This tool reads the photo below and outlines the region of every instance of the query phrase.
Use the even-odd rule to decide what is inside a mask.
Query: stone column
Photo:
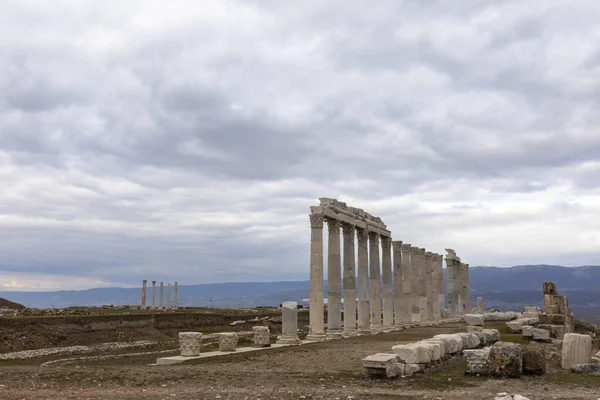
[[[297,334],[298,326],[298,318],[297,303],[292,301],[282,303],[282,334],[279,338],[277,342],[279,344],[301,344]]]
[[[419,281],[419,303],[420,321],[427,321],[427,275],[426,271],[425,248],[418,248],[417,256],[417,260]]]
[[[311,226],[310,267],[310,305],[309,309],[310,329],[307,339],[314,341],[322,341],[326,339],[324,328],[324,285],[323,262],[323,225],[324,219],[322,215],[312,214],[309,217]]]
[[[341,261],[340,238],[340,222],[333,219],[327,219],[328,231],[328,302],[328,321],[327,338],[341,338],[342,334],[341,311]]]
[[[401,309],[402,311],[401,322],[406,323],[411,322],[412,318],[412,282],[410,253],[411,245],[405,243],[401,245],[402,255],[402,304]]]
[[[470,273],[469,264],[465,264],[465,289],[466,309],[466,313],[470,313],[471,311],[471,304],[470,283]]]
[[[461,308],[461,316],[470,312],[468,305],[469,301],[468,300],[469,295],[467,286],[468,274],[468,264],[462,263],[461,261],[460,266],[460,270],[459,274],[460,278],[460,286]]]
[[[483,297],[478,297],[477,300],[477,312],[481,314],[485,313],[484,312],[484,302]]]
[[[403,291],[402,256],[402,241],[392,241],[393,257],[393,285],[394,319],[394,325],[397,326],[402,324],[404,315],[403,300],[404,300]]]
[[[160,298],[160,307],[162,310],[164,303],[164,286],[163,282],[160,282],[159,296]]]
[[[418,257],[419,249],[413,246],[409,248],[410,254],[410,265],[411,287],[411,322],[420,322],[421,320],[419,301],[419,284],[418,261]]]
[[[381,237],[382,256],[381,260],[383,291],[383,327],[385,331],[391,331],[394,327],[394,308],[393,291],[392,268],[391,245],[392,241],[390,237]]]
[[[178,308],[178,282],[174,282],[174,308]]]
[[[143,280],[142,283],[142,292],[141,307],[144,308],[146,307],[146,303],[147,287],[147,280]]]
[[[156,281],[152,281],[152,308],[154,309],[156,306]]]
[[[443,261],[443,257],[441,254],[437,254],[437,258],[436,263],[437,268],[439,277],[438,284],[438,289],[439,311],[440,319],[445,318],[445,301],[444,284]]]
[[[459,264],[460,262],[453,249],[445,249],[449,253],[446,255],[447,275],[447,285],[448,307],[448,317],[456,317],[460,315],[460,310],[461,306],[459,292]]]
[[[430,253],[430,262],[432,291],[432,320],[436,321],[440,319],[439,306],[438,283],[439,278],[437,268],[437,254],[433,253]]]
[[[344,273],[343,277],[344,297],[343,317],[344,315],[343,333],[347,336],[354,336],[357,332],[357,327],[356,284],[355,261],[355,226],[350,224],[342,224],[343,238],[343,267]]]
[[[372,333],[381,332],[383,331],[382,320],[381,297],[381,282],[379,244],[379,234],[375,232],[369,232],[369,271],[370,293],[370,313],[371,323],[370,327]]]
[[[434,321],[434,303],[433,280],[434,276],[433,271],[433,253],[429,252],[425,252],[423,256],[425,268],[425,272],[426,304],[426,321]]]
[[[166,305],[167,309],[169,309],[171,305],[171,283],[168,283],[167,292],[167,300]]]
[[[369,294],[369,275],[368,252],[368,232],[364,229],[357,228],[358,254],[358,329],[359,333],[370,333]]]

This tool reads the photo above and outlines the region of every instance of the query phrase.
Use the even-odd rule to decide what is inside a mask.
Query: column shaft
[[[434,320],[434,306],[433,277],[433,273],[432,252],[426,252],[423,257],[424,257],[425,271],[426,297],[426,318],[429,322]]]
[[[393,317],[394,313],[392,270],[391,243],[391,237],[381,237],[381,243],[382,253],[381,260],[383,291],[383,324],[384,330],[393,330],[394,319]]]
[[[162,308],[164,303],[164,283],[162,282],[160,282],[159,296],[160,298],[160,308]]]
[[[465,288],[465,295],[467,308],[466,313],[470,313],[471,311],[471,304],[470,283],[470,275],[469,264],[465,264],[465,283],[466,281]]]
[[[402,241],[392,241],[393,257],[393,284],[394,318],[394,325],[400,325],[404,320],[404,307],[403,303],[404,297],[403,292],[402,253]]]
[[[358,328],[359,332],[364,333],[370,332],[369,294],[369,269],[368,246],[368,232],[364,229],[357,229],[358,253],[357,257],[358,259]]]
[[[340,241],[340,222],[332,219],[327,219],[328,231],[328,301],[328,325],[327,336],[331,338],[341,338],[342,333],[341,312],[341,264]]]
[[[417,253],[418,261],[419,290],[419,303],[420,321],[427,321],[427,297],[426,286],[427,276],[426,271],[425,248],[419,248]]]
[[[156,281],[152,281],[152,308],[155,308],[156,304]]]
[[[173,303],[174,308],[178,308],[178,292],[179,288],[178,286],[178,282],[174,282],[174,305]]]
[[[445,304],[444,283],[443,260],[443,256],[440,254],[438,254],[436,264],[438,272],[439,277],[438,284],[438,291],[439,311],[439,315],[440,319],[444,318],[445,314]]]
[[[343,323],[343,330],[345,335],[352,336],[356,334],[357,324],[356,286],[355,257],[355,226],[348,224],[342,224],[343,236],[343,268],[344,272],[343,281],[344,292]]]
[[[420,309],[419,300],[419,284],[418,261],[418,251],[419,251],[417,247],[410,247],[410,264],[411,286],[411,322],[417,322],[421,321]]]
[[[147,280],[143,280],[142,283],[142,295],[141,304],[142,308],[145,308],[146,306],[147,285]]]
[[[167,292],[167,298],[166,307],[169,308],[171,307],[171,283],[168,283]]]
[[[411,244],[402,244],[402,292],[402,315],[401,322],[407,323],[412,321],[412,293],[411,256],[410,252]]]
[[[310,306],[309,310],[310,330],[307,340],[315,340],[320,341],[325,340],[324,325],[324,298],[323,253],[323,223],[324,219],[322,215],[312,214],[309,216],[311,225],[310,268]]]
[[[370,308],[371,328],[371,332],[381,332],[383,329],[382,323],[381,306],[381,282],[379,244],[379,234],[375,232],[369,232],[369,264],[370,300]]]

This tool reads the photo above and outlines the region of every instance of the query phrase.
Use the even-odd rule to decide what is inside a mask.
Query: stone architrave
[[[358,255],[358,329],[359,333],[366,333],[370,332],[369,292],[369,277],[368,254],[368,232],[364,229],[357,229]]]
[[[174,282],[174,299],[173,303],[174,308],[178,309],[178,292],[179,288],[178,286],[178,282]]]
[[[343,240],[343,269],[344,273],[343,278],[344,296],[343,317],[344,315],[343,332],[345,336],[354,336],[357,331],[356,281],[355,262],[355,226],[347,223],[342,224]]]
[[[411,295],[412,297],[411,279],[412,279],[410,267],[410,258],[411,256],[410,251],[411,245],[404,242],[401,246],[402,279],[402,287],[401,310],[401,317],[400,322],[405,323],[411,322],[412,318],[412,302]]]
[[[381,236],[381,242],[382,254],[381,261],[383,292],[383,327],[385,331],[391,331],[394,327],[394,307],[393,292],[392,269],[391,245],[392,241],[391,238]]]
[[[162,282],[160,282],[159,295],[160,299],[159,300],[159,306],[162,310],[164,303],[164,283]]]
[[[253,345],[256,347],[271,347],[270,338],[270,330],[268,326],[253,326],[254,337],[253,338]]]
[[[419,248],[417,253],[418,265],[419,287],[419,303],[420,321],[428,321],[427,310],[427,275],[426,271],[425,248]]]
[[[152,281],[152,297],[151,302],[152,300],[152,306],[150,306],[154,309],[156,306],[156,281]]]
[[[144,308],[146,307],[146,303],[147,287],[147,280],[143,280],[142,283],[142,292],[141,307]]]
[[[591,336],[583,334],[567,333],[564,336],[562,346],[562,353],[561,368],[568,370],[573,366],[579,364],[586,364],[591,363],[592,351],[592,340]]]
[[[424,265],[425,267],[424,271],[425,275],[426,303],[426,320],[430,321],[434,320],[434,312],[433,277],[433,265],[432,260],[433,254],[430,252],[425,252],[423,255]]]
[[[418,264],[419,250],[417,247],[411,246],[409,250],[410,250],[410,264],[411,286],[411,322],[420,322],[421,318],[419,300],[419,281]]]
[[[292,301],[282,303],[282,334],[276,343],[281,344],[299,344],[301,343],[298,337],[297,331],[298,329],[298,318],[297,303]],[[322,339],[319,336],[318,339]]]
[[[180,332],[178,336],[179,336],[180,353],[182,357],[190,357],[199,356],[201,349],[202,333],[198,332]]]
[[[309,335],[307,336],[308,340],[317,341],[322,341],[326,339],[324,328],[324,301],[323,297],[324,291],[323,258],[323,230],[324,216],[316,214],[310,214],[311,234],[310,275],[310,305],[309,309],[310,329]]]
[[[167,288],[167,300],[166,305],[167,309],[170,309],[171,305],[171,283],[168,283]]]
[[[381,297],[381,283],[379,247],[380,235],[375,232],[369,232],[369,272],[370,278],[369,282],[370,294],[370,315],[371,323],[370,327],[372,333],[383,332],[382,320]]]
[[[393,265],[393,292],[394,314],[394,325],[398,326],[403,322],[404,314],[403,301],[404,297],[403,292],[403,284],[402,261],[402,241],[392,241]]]
[[[339,221],[332,219],[326,219],[328,230],[328,304],[327,320],[328,322],[327,338],[341,338],[342,334],[341,309],[341,261],[340,238],[340,229],[341,225]]]

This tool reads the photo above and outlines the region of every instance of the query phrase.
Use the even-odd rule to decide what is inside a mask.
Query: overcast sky
[[[82,288],[113,285],[138,285],[142,279],[195,283],[309,279],[309,206],[318,204],[318,197],[334,197],[381,217],[395,238],[439,253],[451,246],[471,266],[540,263],[570,265],[600,264],[600,2],[596,0],[560,1],[321,1],[185,1],[7,0],[0,2],[0,287],[18,289]]]

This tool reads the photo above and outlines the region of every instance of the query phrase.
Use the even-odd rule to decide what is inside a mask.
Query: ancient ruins
[[[156,303],[156,281],[152,281],[151,298],[151,309],[160,310],[164,310],[163,303],[164,287],[164,283],[160,281],[159,292],[159,297],[158,308]],[[166,309],[178,308],[178,282],[174,282],[174,286],[173,307],[171,307],[171,283],[168,283],[167,294]],[[142,280],[141,306],[142,310],[147,308],[147,280]]]
[[[320,198],[320,205],[311,207],[310,219],[311,233],[310,256],[310,332],[307,339],[313,341],[321,341],[331,338],[389,331],[402,324],[425,321],[438,321],[445,317],[458,317],[470,311],[470,289],[468,264],[463,263],[453,249],[446,249],[448,306],[446,311],[444,298],[443,257],[439,254],[427,251],[423,248],[392,239],[391,233],[381,219],[360,209],[348,206],[343,202],[329,198]],[[326,297],[324,292],[323,224],[327,222],[328,234],[327,277],[328,283]],[[327,300],[327,325],[325,325],[325,296]],[[343,247],[340,246],[340,228],[343,236]],[[357,248],[357,260],[355,260],[355,244]]]

